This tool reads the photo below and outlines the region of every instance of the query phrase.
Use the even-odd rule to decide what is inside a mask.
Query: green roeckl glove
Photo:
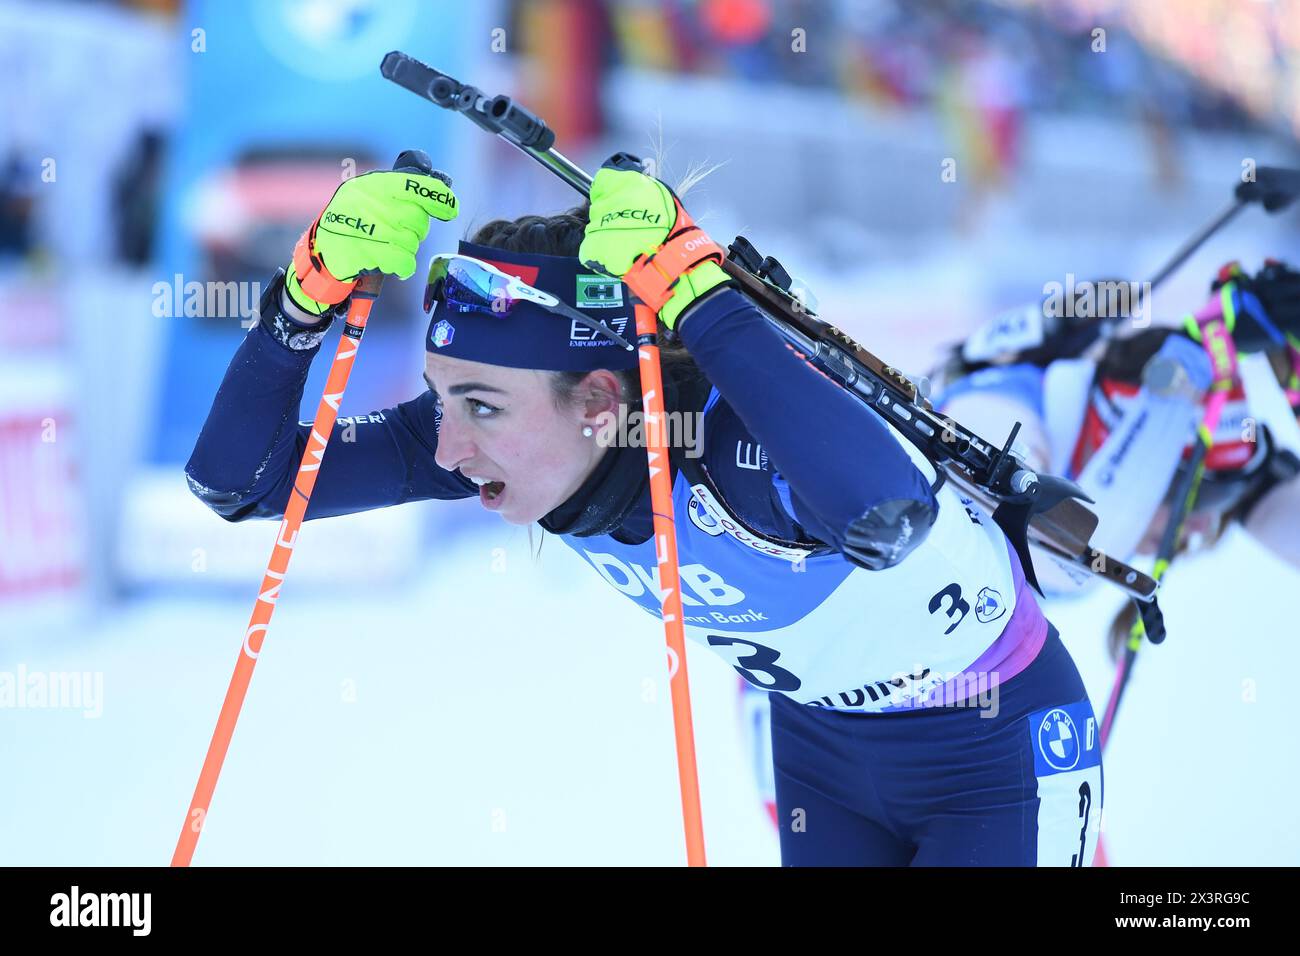
[[[634,158],[614,157],[596,173],[590,191],[590,215],[578,256],[584,264],[623,279],[634,294],[657,312],[667,328],[675,330],[679,318],[687,307],[708,291],[731,280],[720,266],[725,254],[691,219],[672,190],[660,181],[635,170],[617,167]]]
[[[447,222],[458,215],[457,199],[450,185],[433,175],[395,171],[373,171],[345,181],[336,190],[328,205],[299,240],[285,278],[285,290],[294,304],[311,315],[321,315],[350,296],[362,271],[373,270],[407,279],[415,272],[417,247],[427,235],[432,217]]]

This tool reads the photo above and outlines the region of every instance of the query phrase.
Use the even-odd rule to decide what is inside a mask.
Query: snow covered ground
[[[195,864],[527,864],[676,865],[684,860],[661,630],[552,539],[534,563],[523,531],[503,525],[467,536],[417,570],[412,585],[386,591],[338,589],[332,594],[285,588],[196,855]],[[1300,783],[1291,726],[1290,675],[1300,669],[1300,645],[1289,595],[1300,577],[1238,535],[1212,556],[1189,560],[1171,572],[1164,601],[1171,635],[1163,646],[1143,649],[1105,764],[1105,838],[1112,865],[1293,865],[1300,862],[1300,829],[1294,826],[1294,795]],[[233,665],[252,600],[246,597],[141,599],[87,624],[72,641],[10,640],[0,670],[103,672],[102,715],[37,708],[0,710],[5,786],[0,789],[0,865],[164,864],[169,860]],[[712,654],[693,647],[689,659],[709,856],[714,865],[777,864],[775,833],[757,800],[740,731],[734,673]],[[1112,680],[1100,639],[1115,601],[1100,593],[1080,603],[1050,607],[1100,711]]]
[[[548,541],[534,564],[523,532],[502,524],[498,532],[471,538],[421,568],[416,586],[390,593],[297,594],[287,586],[265,645],[195,861],[204,864],[677,864],[683,855],[663,639],[652,620],[602,583],[557,540]],[[22,654],[27,671],[103,671],[102,717],[85,719],[79,711],[33,709],[0,711],[7,785],[0,796],[0,864],[159,864],[169,860],[240,644],[251,601],[234,598],[208,602],[167,598],[141,602],[86,628],[77,643]],[[756,798],[739,739],[734,671],[707,653],[691,651],[690,665],[710,848],[716,863],[759,864],[776,861],[775,837]],[[299,547],[310,547],[310,524]]]

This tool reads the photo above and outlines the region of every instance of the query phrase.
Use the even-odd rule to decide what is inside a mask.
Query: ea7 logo
[[[570,341],[574,342],[593,341],[609,342],[610,340],[596,330],[583,325],[576,320],[571,320]],[[628,325],[628,317],[622,316],[607,320],[601,319],[620,336],[624,336]]]

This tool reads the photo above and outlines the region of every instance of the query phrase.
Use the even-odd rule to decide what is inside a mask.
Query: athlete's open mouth
[[[480,488],[480,500],[485,503],[496,500],[504,491],[505,485],[503,481],[487,479],[483,477],[470,475],[470,480]]]

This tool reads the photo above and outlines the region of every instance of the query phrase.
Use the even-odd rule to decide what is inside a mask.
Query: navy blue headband
[[[580,323],[548,311],[530,302],[517,303],[509,315],[491,315],[475,312],[458,313],[435,300],[426,339],[426,350],[431,353],[507,367],[562,371],[622,370],[638,366],[637,349],[629,350]],[[461,241],[457,252],[491,264],[605,324],[632,343],[635,339],[635,322],[630,292],[620,280],[592,272],[575,257],[517,253]]]

